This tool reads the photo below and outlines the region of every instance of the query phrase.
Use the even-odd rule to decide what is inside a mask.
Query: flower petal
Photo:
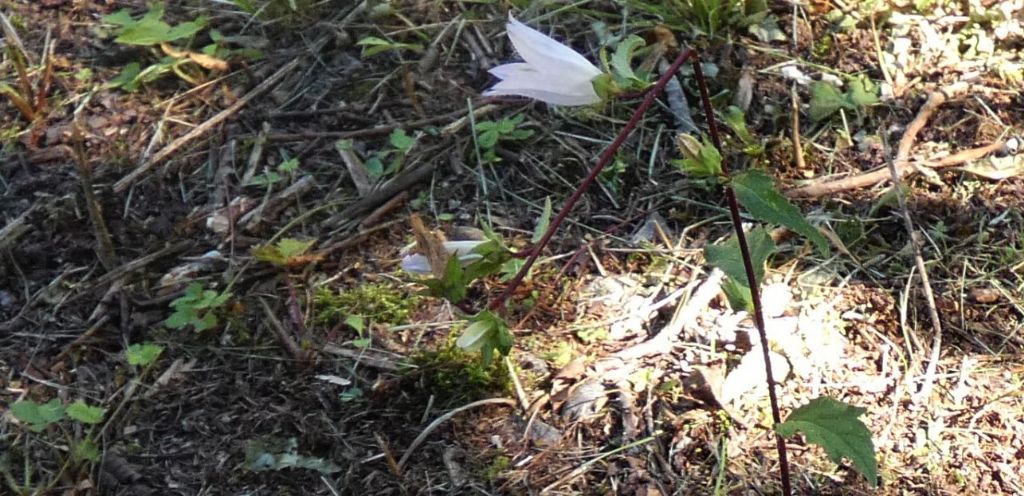
[[[518,21],[509,12],[509,20],[506,26],[508,35],[517,52],[526,62],[540,71],[551,72],[575,79],[592,79],[602,72],[584,57],[569,47]]]
[[[500,83],[483,93],[484,96],[521,96],[539,100],[552,105],[569,106],[581,106],[593,104],[599,102],[600,98],[595,95],[592,97],[588,96],[561,94],[539,89],[527,88],[500,88]]]
[[[561,78],[559,74],[546,73],[535,70],[533,66],[523,63],[513,63],[492,68],[489,72],[503,80],[483,93],[484,96],[507,95],[514,95],[525,96],[543,101],[549,104],[571,106],[587,105],[599,102],[600,98],[595,91],[590,80],[581,80],[573,81]]]
[[[403,257],[401,264],[402,269],[409,273],[421,275],[431,275],[432,273],[429,262],[425,256],[421,254],[414,254]]]

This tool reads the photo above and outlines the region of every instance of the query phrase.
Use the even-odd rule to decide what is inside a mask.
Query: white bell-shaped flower
[[[584,57],[572,49],[516,20],[510,13],[507,25],[507,33],[517,53],[524,59],[524,63],[509,63],[492,68],[489,72],[502,80],[483,93],[485,96],[514,95],[530,97],[550,104],[566,106],[579,106],[597,103],[600,99],[593,86],[593,80],[603,73]]]
[[[443,243],[443,247],[447,254],[456,256],[464,266],[483,257],[481,255],[472,251],[487,241],[469,240],[467,241],[447,241]],[[409,273],[423,275],[429,275],[433,274],[431,265],[426,256],[416,253],[411,253],[403,256],[401,263],[402,269]]]

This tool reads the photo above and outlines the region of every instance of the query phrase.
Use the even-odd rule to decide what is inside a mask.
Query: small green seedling
[[[299,240],[291,238],[283,238],[274,244],[262,245],[253,248],[252,253],[254,258],[260,261],[266,262],[279,267],[287,267],[304,265],[313,259],[317,258],[316,254],[311,254],[310,250],[317,240]]]
[[[879,103],[878,94],[879,90],[876,84],[866,77],[860,76],[849,81],[847,92],[841,92],[836,86],[824,81],[817,81],[811,85],[811,99],[809,105],[809,111],[811,118],[815,121],[822,121],[841,109],[857,111],[861,109]]]
[[[139,18],[133,18],[128,9],[123,9],[102,18],[103,24],[112,29],[117,43],[133,46],[150,47],[158,62],[148,65],[138,61],[127,64],[116,78],[107,83],[108,88],[120,88],[129,92],[137,91],[142,85],[156,80],[169,72],[192,84],[197,84],[198,68],[220,72],[228,71],[229,65],[224,59],[237,56],[252,60],[262,58],[262,53],[252,48],[228,49],[225,37],[214,29],[209,34],[212,43],[196,51],[175,46],[187,46],[206,27],[207,19],[201,16],[191,21],[171,25],[162,20],[164,13],[163,5],[155,4]]]
[[[125,356],[128,363],[133,366],[146,367],[155,362],[162,352],[164,348],[154,343],[148,343],[135,344],[129,345],[125,352]]]
[[[231,293],[221,293],[211,290],[204,290],[200,283],[192,283],[187,288],[184,295],[172,301],[170,306],[175,310],[165,323],[166,326],[173,329],[181,329],[191,325],[197,332],[217,327],[218,321],[215,310],[222,306],[231,297]]]
[[[290,177],[294,177],[294,173],[299,169],[299,162],[297,158],[291,158],[284,161],[276,167],[276,170],[268,170],[262,174],[256,175],[246,182],[245,186],[253,186],[268,187],[285,179],[286,176]]]
[[[525,140],[533,135],[533,130],[519,129],[525,117],[522,113],[518,115],[501,119],[497,121],[483,121],[475,123],[476,143],[480,150],[480,163],[496,163],[501,161],[496,152],[496,146],[501,142]]]

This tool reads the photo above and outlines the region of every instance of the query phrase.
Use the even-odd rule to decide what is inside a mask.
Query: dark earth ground
[[[517,336],[511,360],[486,368],[451,345],[463,326],[459,312],[434,299],[416,296],[419,286],[399,271],[400,250],[413,240],[406,218],[414,211],[452,238],[486,220],[515,245],[525,247],[547,197],[559,206],[639,101],[617,101],[601,111],[558,109],[520,99],[481,100],[490,67],[515,58],[502,23],[508,10],[593,57],[599,42],[591,23],[644,35],[660,20],[719,69],[710,82],[722,110],[751,84],[747,123],[767,152],[758,158],[729,157],[735,164],[763,167],[788,188],[884,166],[886,154],[878,133],[895,145],[930,94],[961,80],[970,83],[936,110],[916,139],[915,161],[1007,141],[1024,127],[1021,63],[1021,2],[933,2],[863,6],[811,2],[794,16],[790,3],[771,3],[783,39],[764,42],[742,27],[726,26],[716,39],[698,34],[668,6],[656,13],[621,1],[580,3],[419,1],[359,4],[342,1],[255,2],[256,16],[228,2],[172,1],[163,19],[174,24],[205,16],[208,24],[188,46],[194,51],[212,42],[210,28],[225,36],[227,72],[186,64],[183,78],[171,72],[133,92],[102,88],[132,62],[155,63],[164,52],[119,44],[99,18],[125,7],[141,16],[144,2],[12,1],[0,5],[23,47],[7,49],[0,70],[11,91],[33,94],[29,116],[10,98],[1,101],[4,142],[0,162],[0,406],[1,494],[534,494],[757,494],[778,494],[778,462],[764,398],[744,388],[743,353],[720,346],[751,324],[717,297],[699,306],[673,347],[607,371],[598,364],[665,328],[709,275],[701,248],[729,233],[717,190],[688,179],[672,167],[675,120],[668,105],[655,106],[619,156],[620,171],[589,192],[509,311]],[[933,342],[928,303],[918,289],[900,209],[887,183],[796,201],[813,222],[835,233],[835,255],[824,260],[798,239],[784,237],[769,267],[778,301],[775,321],[798,342],[778,345],[795,370],[780,386],[784,412],[822,393],[866,408],[884,485],[874,490],[845,462],[837,467],[817,447],[789,441],[798,494],[1024,494],[1024,360],[1020,166],[998,154],[905,179],[908,211],[920,232],[944,337],[930,396],[915,399]],[[790,86],[779,65],[794,59],[808,76],[862,74],[877,84],[890,81],[891,98],[816,123],[808,116],[809,86],[797,84],[805,166],[794,161]],[[14,419],[7,408],[17,400],[53,400],[103,405],[108,413],[96,429],[67,421],[36,434]],[[233,296],[217,310],[219,324],[206,332],[167,328],[170,306],[191,280]],[[415,138],[392,188],[360,193],[350,166],[389,149],[389,135],[399,127]],[[498,163],[479,165],[472,130],[476,122],[521,114],[531,137],[498,143]],[[251,248],[287,237],[315,241],[316,255],[281,268],[254,259]],[[316,467],[253,470],[252,453],[284,453],[291,438],[294,452]],[[150,368],[128,366],[124,349],[146,341],[165,348]],[[356,42],[371,36],[423,47],[367,55]],[[98,443],[100,463],[77,460],[69,450],[89,433]],[[636,244],[632,234],[658,212],[666,236]],[[482,303],[504,287],[497,276],[472,287],[471,299]],[[686,296],[654,313],[637,311],[682,288]],[[466,408],[430,430],[432,420],[487,397],[511,400]],[[281,178],[254,185],[250,179],[269,170]],[[848,13],[853,29],[827,13],[835,8]],[[352,314],[366,318],[362,333],[345,321]],[[338,153],[337,140],[351,139],[353,152]],[[696,111],[692,79],[680,77]],[[277,169],[297,157],[297,170]],[[97,205],[104,228],[89,214]],[[109,231],[109,249],[96,240]]]

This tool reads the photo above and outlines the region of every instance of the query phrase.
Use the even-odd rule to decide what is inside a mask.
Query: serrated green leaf
[[[189,325],[194,318],[194,311],[181,309],[171,314],[165,322],[165,326],[171,329],[181,329]]]
[[[126,360],[130,365],[143,366],[149,365],[155,361],[163,351],[163,347],[156,343],[146,343],[129,345],[125,352]]]
[[[80,399],[67,406],[66,411],[67,416],[79,422],[92,425],[100,423],[106,413],[106,409],[101,407],[89,405]]]
[[[803,432],[808,442],[822,446],[832,461],[838,464],[843,457],[848,457],[860,473],[864,475],[872,486],[876,486],[878,481],[876,457],[870,431],[859,418],[867,410],[827,397],[819,397],[793,411],[785,421],[775,426],[775,430],[784,437],[790,437],[798,431]]]
[[[610,64],[614,73],[625,80],[640,81],[631,66],[633,56],[637,48],[645,46],[646,43],[644,39],[635,35],[631,35],[620,42],[611,58]]]
[[[810,117],[815,121],[820,121],[829,117],[846,103],[843,94],[834,86],[829,83],[822,81],[817,81],[810,86],[811,98],[809,105],[809,109]]]
[[[497,144],[499,134],[496,128],[492,128],[487,130],[486,130],[479,134],[477,140],[478,145],[483,148],[492,148]]]
[[[44,404],[39,404],[29,400],[25,400],[16,402],[10,406],[10,411],[13,416],[20,421],[26,423],[31,431],[36,432],[41,432],[49,425],[62,419],[65,414],[65,410],[59,399],[55,398]]]
[[[197,320],[193,322],[193,326],[196,331],[201,331],[209,329],[216,327],[218,321],[215,315],[211,312],[207,312],[202,318]]]
[[[821,232],[807,221],[796,206],[790,203],[775,187],[773,179],[761,171],[754,169],[748,169],[733,176],[730,184],[738,200],[751,215],[760,220],[784,226],[806,237],[814,242],[822,256],[829,256],[830,248],[827,240]]]
[[[316,243],[316,239],[310,240],[299,240],[291,238],[282,238],[276,245],[280,255],[286,259],[291,259],[306,254],[312,246]]]
[[[394,129],[389,136],[389,142],[393,148],[406,154],[412,147],[415,142],[415,139],[407,135],[405,131],[401,129]]]
[[[711,265],[721,270],[729,278],[744,287],[748,287],[748,280],[737,238],[734,234],[724,245],[709,245],[705,247],[705,259]],[[775,246],[767,230],[763,228],[756,228],[746,233],[746,238],[751,254],[756,281],[759,287],[764,278],[765,263],[769,255],[775,250]]]
[[[538,243],[544,235],[549,225],[552,212],[552,203],[550,197],[546,197],[544,207],[531,238],[531,243]]]

